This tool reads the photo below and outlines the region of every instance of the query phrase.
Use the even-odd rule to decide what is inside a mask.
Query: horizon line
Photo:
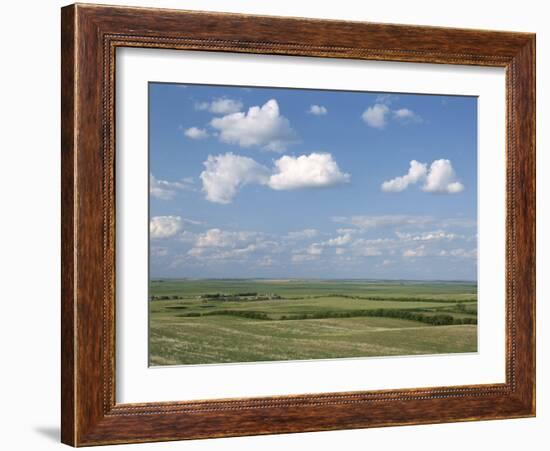
[[[222,281],[237,280],[283,280],[296,281],[305,280],[336,281],[383,281],[406,282],[458,282],[477,283],[477,280],[461,279],[410,279],[402,278],[404,279],[395,278],[397,279],[389,278],[326,278],[304,277],[178,277],[168,276],[166,277],[151,277],[149,280],[150,282],[162,280],[218,280]]]

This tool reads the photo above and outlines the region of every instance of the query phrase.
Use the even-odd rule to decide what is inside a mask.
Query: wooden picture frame
[[[525,417],[535,416],[535,38],[534,34],[321,20],[75,4],[62,8],[62,372],[62,442],[76,446],[250,435]],[[126,404],[115,402],[115,180],[114,167],[115,155],[114,128],[115,50],[119,47],[137,47],[338,58],[503,67],[506,71],[506,383],[500,384],[407,389],[256,398]]]

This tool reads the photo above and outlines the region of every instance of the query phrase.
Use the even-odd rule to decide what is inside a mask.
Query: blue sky
[[[234,278],[364,278],[462,280],[477,280],[477,98],[471,97],[192,85],[149,83],[150,234],[150,277]]]

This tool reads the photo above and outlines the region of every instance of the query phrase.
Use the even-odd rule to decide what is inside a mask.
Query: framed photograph
[[[535,38],[534,34],[77,4],[62,8],[62,442],[77,446],[525,417],[535,416]]]

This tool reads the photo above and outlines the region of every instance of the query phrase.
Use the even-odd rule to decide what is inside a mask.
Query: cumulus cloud
[[[327,187],[347,182],[351,179],[349,174],[341,172],[331,154],[325,153],[314,153],[297,157],[284,156],[274,162],[274,166],[271,170],[252,159],[230,153],[214,156],[210,155],[204,163],[205,169],[200,176],[203,183],[203,188],[207,199],[213,202],[226,204],[232,201],[241,187],[250,184],[260,184],[275,190],[289,190],[305,188],[314,188]]]
[[[337,237],[330,239],[324,243],[328,246],[342,246],[351,243],[352,239],[352,235],[348,233],[345,233],[347,234],[337,236]]]
[[[462,262],[469,264],[475,261],[477,254],[475,244],[468,240],[469,236],[460,235],[441,229],[422,230],[425,219],[416,220],[412,217],[363,217],[357,217],[367,229],[343,229],[331,236],[327,231],[323,232],[313,229],[305,229],[283,234],[241,230],[228,230],[221,227],[202,228],[201,232],[189,233],[183,245],[182,240],[183,235],[188,233],[186,219],[177,217],[161,217],[164,221],[154,218],[151,227],[160,230],[157,236],[168,237],[176,233],[177,238],[184,247],[183,253],[174,254],[170,253],[170,261],[200,266],[213,261],[217,265],[228,264],[234,265],[248,264],[255,268],[268,267],[284,267],[288,265],[303,265],[309,269],[318,264],[324,265],[374,265],[381,268],[385,266],[397,267],[399,260],[412,262],[421,258],[430,258],[434,265]],[[166,253],[158,246],[163,243],[156,240],[150,254],[160,259]],[[171,218],[182,220],[175,227],[169,228]],[[372,230],[373,225],[379,226],[383,224],[400,224],[393,226],[385,226],[377,230]],[[412,227],[412,231],[402,232],[401,227]],[[438,223],[440,219],[433,219],[431,223]],[[393,227],[397,228],[392,235],[390,231]],[[174,231],[182,226],[186,230]]]
[[[209,136],[208,132],[204,129],[202,129],[194,126],[184,130],[184,135],[188,137],[189,138],[198,140],[206,138]]]
[[[154,239],[169,238],[174,236],[181,231],[183,222],[181,216],[157,216],[151,218],[150,223],[150,237]]]
[[[315,105],[311,105],[308,111],[308,113],[315,115],[326,115],[328,112],[327,108],[323,106],[313,104]]]
[[[296,254],[309,255],[312,249],[326,250],[322,254],[327,260],[332,255],[340,256],[345,255],[346,259],[358,262],[365,258],[379,257],[394,258],[399,255],[404,258],[431,257],[463,258],[474,257],[475,248],[469,251],[463,248],[454,249],[450,246],[454,244],[471,242],[470,237],[442,230],[405,232],[400,231],[401,228],[411,228],[415,230],[423,227],[428,223],[439,223],[438,219],[427,217],[401,216],[356,216],[332,218],[339,222],[350,222],[362,228],[354,229],[324,241],[311,244],[309,248],[299,250]],[[364,235],[371,236],[378,233],[384,234],[375,238],[368,238]],[[395,236],[388,236],[388,231],[394,229]],[[373,230],[377,228],[380,232]]]
[[[289,190],[301,188],[314,188],[331,186],[348,182],[350,179],[350,175],[342,172],[330,153],[312,153],[309,155],[304,155],[297,157],[285,156],[275,161],[275,173],[270,177],[268,185],[273,189],[278,190]]]
[[[450,160],[444,159],[440,159],[432,162],[428,171],[427,164],[412,160],[407,174],[382,183],[381,187],[382,191],[389,192],[401,192],[408,188],[408,186],[424,180],[424,184],[422,190],[426,192],[454,194],[460,192],[464,189],[464,185],[458,180]]]
[[[362,119],[371,127],[380,129],[384,129],[388,123],[389,119],[392,118],[404,124],[412,122],[422,122],[422,118],[415,112],[407,108],[401,108],[391,109],[390,106],[397,98],[396,96],[388,95],[377,96],[376,103],[365,110],[362,115]]]
[[[407,108],[402,108],[394,110],[393,111],[392,113],[394,118],[401,121],[405,123],[410,122],[422,122],[422,119],[418,114],[411,110]]]
[[[212,228],[198,235],[195,240],[194,245],[187,253],[187,255],[198,259],[215,260],[243,260],[248,259],[250,255],[255,254],[259,251],[269,251],[275,243],[266,240],[264,234],[251,231],[229,231],[216,228]]]
[[[178,182],[171,182],[155,178],[153,174],[151,174],[149,188],[150,186],[150,195],[153,197],[164,200],[169,200],[173,198],[178,190],[187,190],[191,191],[194,190],[192,178],[185,178]]]
[[[247,157],[236,155],[232,153],[228,153],[215,156],[210,155],[204,163],[205,169],[200,175],[207,200],[217,203],[226,204],[231,203],[240,188],[248,184],[254,183],[265,184],[269,178],[269,170],[252,159]]]
[[[215,99],[210,102],[201,102],[195,104],[195,109],[200,110],[205,110],[215,114],[229,114],[241,111],[243,104],[241,101],[236,100],[225,97]]]
[[[236,112],[219,118],[215,118],[209,123],[213,128],[219,131],[219,137],[220,141],[231,144],[236,144],[242,147],[258,146],[270,151],[281,152],[285,150],[288,145],[296,141],[295,133],[291,127],[288,119],[281,115],[279,109],[279,105],[275,99],[271,99],[262,106],[254,106],[249,108],[248,112]]]
[[[258,234],[254,232],[242,231],[225,231],[218,228],[212,228],[201,234],[198,237],[195,244],[196,247],[235,247],[240,242],[247,242],[257,236]]]
[[[382,191],[389,192],[399,192],[404,190],[411,184],[417,183],[420,180],[426,177],[427,169],[427,164],[421,163],[415,160],[411,160],[409,170],[407,174],[403,176],[397,177],[388,181],[383,182],[381,187]]]
[[[304,255],[310,255],[319,256],[324,253],[324,250],[328,248],[334,248],[334,255],[343,255],[346,251],[345,247],[349,245],[353,240],[353,236],[349,233],[344,233],[346,234],[336,236],[325,241],[317,242],[311,244],[305,249],[300,250],[298,253]]]
[[[385,128],[387,124],[387,117],[390,112],[390,108],[386,104],[379,103],[367,108],[362,115],[362,119],[371,127],[381,129]]]
[[[427,192],[438,193],[447,193],[452,194],[461,192],[464,188],[464,185],[458,181],[450,160],[444,159],[439,159],[432,162],[429,172],[426,178],[426,181],[422,189]]]

